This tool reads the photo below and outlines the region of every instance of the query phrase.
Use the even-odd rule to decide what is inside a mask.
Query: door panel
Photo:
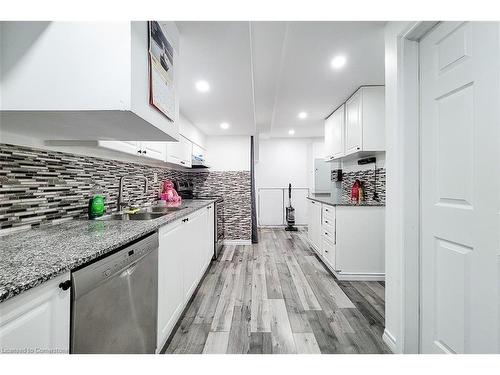
[[[432,30],[420,43],[421,113],[421,348],[424,353],[486,353],[499,352],[498,278],[500,185],[498,176],[499,166],[499,115],[498,110],[500,74],[499,24],[482,22],[443,22]]]
[[[345,105],[342,106],[336,110],[334,114],[332,114],[333,122],[332,136],[333,140],[332,142],[333,146],[333,151],[332,155],[334,158],[338,158],[344,155],[344,140],[345,118],[344,113],[345,109]]]
[[[141,142],[141,150],[144,156],[154,159],[160,160],[162,161],[166,161],[166,142],[160,142],[145,141]]]
[[[361,91],[358,91],[346,104],[346,121],[345,132],[346,130],[345,139],[345,154],[348,154],[356,152],[360,150],[362,145],[361,105]]]

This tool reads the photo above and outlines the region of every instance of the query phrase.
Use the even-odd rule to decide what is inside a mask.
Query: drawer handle
[[[328,236],[328,233],[326,231],[325,234],[326,235]]]
[[[189,218],[184,218],[186,219],[182,219],[182,222],[186,222],[189,221]]]
[[[63,282],[62,281],[59,285],[59,289],[60,288],[65,291],[69,289],[71,286],[71,280],[67,280]]]
[[[328,223],[327,219],[326,221],[325,219],[325,223]]]

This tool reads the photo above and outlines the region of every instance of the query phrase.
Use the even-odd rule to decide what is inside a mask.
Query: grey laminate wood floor
[[[388,349],[381,339],[384,328],[384,284],[380,282],[338,282],[324,267],[308,244],[305,231],[286,232],[282,229],[260,229],[259,234],[260,244],[245,246],[226,246],[218,260],[212,264],[166,346],[166,353],[389,353]]]

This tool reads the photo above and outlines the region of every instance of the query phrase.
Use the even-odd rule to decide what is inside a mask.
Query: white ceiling
[[[227,134],[234,135],[247,135],[259,133],[273,137],[288,137],[288,130],[295,129],[295,137],[314,137],[323,135],[323,119],[361,85],[384,84],[384,53],[383,22],[176,22],[180,33],[179,80],[179,99],[181,112],[207,135]],[[347,64],[341,70],[333,70],[330,65],[331,58],[339,54],[346,55]],[[212,89],[207,93],[199,93],[195,87],[195,82],[201,79],[208,81]],[[300,111],[308,112],[308,117],[301,121],[297,116]],[[218,126],[222,122],[227,122],[232,126],[227,130],[223,130]]]

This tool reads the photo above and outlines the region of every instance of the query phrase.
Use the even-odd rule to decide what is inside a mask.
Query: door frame
[[[421,157],[420,140],[420,100],[419,57],[419,40],[439,23],[434,21],[406,22],[398,33],[396,40],[396,56],[392,56],[397,65],[389,68],[396,74],[396,86],[393,94],[393,108],[385,111],[392,111],[397,128],[386,135],[393,137],[387,141],[394,147],[387,151],[392,152],[396,161],[392,165],[387,162],[387,173],[389,179],[393,169],[397,177],[393,187],[393,192],[397,197],[393,203],[399,207],[393,209],[398,221],[399,232],[396,244],[400,246],[399,273],[396,278],[401,280],[398,292],[401,304],[399,314],[399,341],[389,331],[384,331],[384,340],[394,352],[403,353],[420,353],[420,305],[421,301],[420,288],[421,271],[420,262],[421,253],[420,242],[421,235],[420,226],[421,217],[420,196]]]

